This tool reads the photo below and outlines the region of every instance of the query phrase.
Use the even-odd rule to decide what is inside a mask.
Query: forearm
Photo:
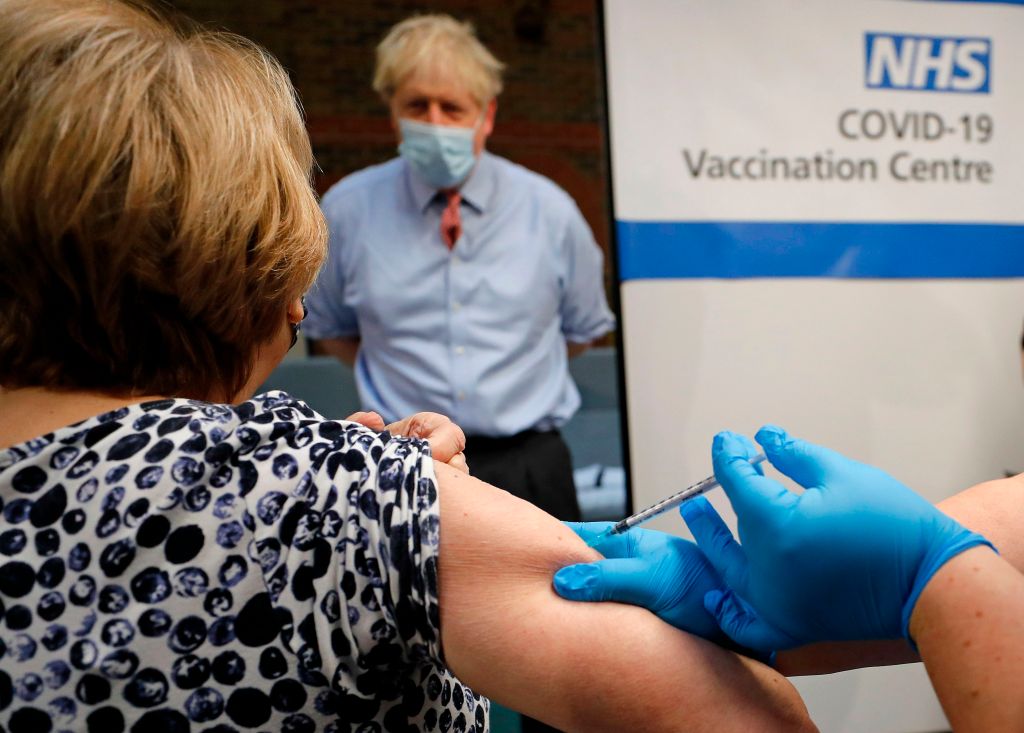
[[[832,642],[810,645],[777,653],[775,664],[778,671],[787,676],[800,676],[830,674],[847,670],[871,667],[896,665],[919,662],[920,658],[903,639],[859,642]]]
[[[910,628],[943,708],[953,727],[958,732],[1024,730],[1024,698],[1020,694],[1020,681],[1024,676],[1024,576],[988,548],[977,547],[958,555],[941,568],[924,589],[911,617]]]
[[[551,590],[552,573],[569,562],[594,560],[600,556],[563,525],[524,502],[471,478],[435,465],[441,489],[442,547],[440,574],[443,641],[448,667],[475,691],[567,731],[770,731],[797,731],[814,729],[794,688],[773,670],[668,626],[643,608],[610,603],[586,604],[562,600]]]
[[[965,526],[989,539],[1000,552],[1004,560],[1019,571],[1024,571],[1024,474],[1010,478],[986,482],[967,489],[939,503],[939,508]],[[825,674],[856,668],[902,664],[920,661],[920,657],[902,640],[882,640],[869,642],[842,642],[814,645],[779,653],[776,662],[778,670],[789,676]]]
[[[814,729],[796,692],[784,678],[756,662],[725,651],[713,644],[673,629],[639,607],[616,604],[577,604],[540,594],[506,595],[507,601],[490,606],[503,614],[500,630],[492,627],[484,641],[482,629],[461,643],[470,648],[470,656],[448,653],[450,669],[473,689],[501,703],[570,733],[617,733],[624,730],[642,730],[654,733],[754,731],[789,733]],[[445,630],[446,650],[451,650],[452,633]]]
[[[333,356],[343,363],[349,366],[354,366],[360,342],[360,338],[333,338],[331,339],[310,340],[310,352],[315,355],[326,355]]]
[[[757,731],[791,733],[816,730],[801,699],[787,680],[753,660],[722,650],[718,645],[674,629],[638,607],[615,604],[592,604],[593,618],[582,617],[571,623],[571,635],[560,640],[587,654],[580,664],[560,668],[550,690],[560,690],[566,722],[562,729],[573,732],[640,730],[655,732],[705,731],[709,733]],[[533,700],[539,717],[553,701]]]
[[[572,359],[580,355],[589,349],[591,344],[589,343],[578,343],[566,341],[568,358]]]

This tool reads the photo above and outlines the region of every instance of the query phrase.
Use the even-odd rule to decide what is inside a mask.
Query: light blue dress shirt
[[[355,376],[364,409],[377,411],[389,422],[422,410],[446,414],[469,434],[507,437],[527,429],[550,429],[562,425],[578,409],[580,398],[568,372],[565,342],[589,343],[615,326],[604,295],[602,254],[573,200],[552,181],[486,151],[461,189],[462,234],[450,252],[440,234],[440,216],[446,204],[444,195],[423,183],[400,157],[358,172],[340,181],[325,194],[321,204],[330,226],[330,256],[307,300],[309,314],[302,330],[313,339],[360,337]]]

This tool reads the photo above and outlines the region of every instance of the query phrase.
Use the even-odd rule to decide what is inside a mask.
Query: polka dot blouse
[[[271,731],[302,733],[346,731],[452,731],[482,733],[487,729],[488,703],[459,682],[444,667],[440,646],[437,580],[439,509],[433,468],[425,442],[380,435],[354,423],[325,420],[300,401],[274,391],[234,407],[180,399],[141,403],[86,420],[0,452],[0,722],[9,733],[44,733],[67,730],[112,733]]]

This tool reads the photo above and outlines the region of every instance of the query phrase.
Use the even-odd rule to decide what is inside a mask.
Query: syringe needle
[[[628,530],[679,506],[683,503],[720,485],[715,476],[712,475],[685,488],[618,522],[587,542],[588,547],[594,547],[610,536],[624,533]],[[765,453],[760,453],[749,460],[755,466],[766,460]]]

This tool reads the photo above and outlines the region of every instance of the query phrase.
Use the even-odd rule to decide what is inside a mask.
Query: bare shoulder
[[[939,503],[939,508],[968,528],[983,535],[993,543],[1004,558],[1019,571],[1024,571],[1024,512],[1021,508],[1024,501],[1024,473],[1012,477],[984,482],[969,488]]]

